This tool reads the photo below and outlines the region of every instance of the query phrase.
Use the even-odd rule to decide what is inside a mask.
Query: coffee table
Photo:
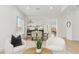
[[[42,48],[42,51],[40,53],[36,53],[36,48],[32,47],[33,48],[25,49],[23,53],[24,54],[52,54],[53,53],[50,49],[46,48]]]

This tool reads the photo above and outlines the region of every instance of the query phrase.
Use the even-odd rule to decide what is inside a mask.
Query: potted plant
[[[39,53],[41,52],[42,48],[42,41],[38,36],[38,34],[36,34],[36,52]]]

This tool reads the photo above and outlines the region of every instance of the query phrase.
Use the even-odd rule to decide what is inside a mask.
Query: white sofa
[[[13,54],[22,53],[23,49],[27,48],[26,47],[26,40],[25,42],[22,38],[22,45],[15,47],[13,47],[12,43],[11,45],[11,41],[12,40],[8,39],[5,41],[4,48],[4,53],[7,54]]]
[[[32,41],[24,40],[22,38],[22,43],[23,45],[15,47],[13,47],[13,45],[11,43],[11,39],[9,38],[10,39],[6,39],[4,46],[4,53],[7,54],[16,54],[23,53],[24,50],[29,48],[36,47],[36,41]],[[44,41],[42,47],[45,47],[45,43]]]

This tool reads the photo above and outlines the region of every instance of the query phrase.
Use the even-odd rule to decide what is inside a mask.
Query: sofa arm
[[[23,38],[22,40],[22,44],[25,45],[26,45],[26,42]]]
[[[7,40],[5,43],[4,49],[4,53],[7,54],[12,54],[13,52],[13,45]]]
[[[26,50],[26,46],[25,45],[21,45],[21,46],[14,47],[13,53],[16,54],[22,52],[25,48]]]

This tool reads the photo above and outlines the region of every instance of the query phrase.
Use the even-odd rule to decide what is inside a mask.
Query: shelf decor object
[[[68,28],[69,27],[71,26],[71,22],[69,21],[68,20],[66,24]]]

